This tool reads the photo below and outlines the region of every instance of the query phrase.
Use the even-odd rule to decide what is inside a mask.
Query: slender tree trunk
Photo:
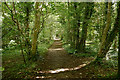
[[[108,10],[107,12],[108,6],[108,1],[107,3],[106,1],[105,6],[103,17],[104,15],[105,17],[103,21],[103,27],[102,25],[100,32],[101,30],[100,39],[99,37],[100,43],[102,41],[102,37],[104,30],[105,27],[107,22],[106,23],[107,19],[107,14]]]
[[[85,47],[87,36],[87,30],[88,22],[91,17],[92,13],[92,11],[94,7],[94,5],[93,7],[94,3],[86,3],[85,11],[85,15],[82,28],[82,34],[81,38],[78,52],[85,52]],[[90,6],[92,7],[89,7]]]
[[[102,56],[103,51],[105,47],[105,44],[107,36],[111,22],[111,2],[108,2],[108,8],[107,19],[107,23],[105,28],[104,29],[103,36],[102,34],[102,39],[100,47],[98,54],[99,57],[101,55]]]
[[[75,2],[74,5],[74,12],[75,12],[73,16],[74,18],[74,20],[73,27],[74,25],[73,30],[73,41],[74,41],[72,46],[75,46],[73,48],[77,50],[78,49],[79,41],[79,31],[80,23],[79,25],[80,21],[80,16],[78,10],[78,3]]]
[[[85,50],[85,46],[87,34],[87,29],[88,23],[87,23],[89,11],[88,7],[88,3],[86,3],[85,11],[85,15],[82,28],[82,33],[80,42],[79,51],[77,52],[84,52]]]
[[[78,28],[76,31],[77,32],[76,41],[76,48],[78,52],[79,49],[79,44],[80,46],[79,39],[79,27]],[[78,22],[78,26],[81,26],[80,25]]]
[[[104,58],[106,54],[109,51],[109,49],[111,46],[113,42],[113,40],[115,39],[116,36],[116,37],[120,27],[119,24],[120,25],[120,2],[118,3],[119,6],[118,6],[118,9],[117,9],[117,17],[115,21],[114,27],[113,30],[110,33],[107,38],[107,36],[105,36],[106,39],[102,39],[102,41],[104,41],[104,42],[102,42],[96,59],[95,62],[98,62],[101,61],[102,58]],[[106,27],[108,27],[109,24],[108,23],[109,23],[109,21],[107,21],[107,24],[105,28],[106,29]],[[108,32],[106,30],[104,30],[104,34],[106,34],[107,35],[107,33],[105,33],[105,32]],[[110,3],[108,3],[109,5],[108,7],[110,7],[111,4]],[[104,35],[102,36],[102,38],[104,37]],[[108,19],[107,19],[108,20]],[[105,41],[104,40],[105,40]]]
[[[79,31],[80,25],[80,14],[79,13],[75,14],[77,15],[77,22],[76,35],[76,46],[77,52],[79,50],[80,40],[80,35],[79,37],[80,29]]]
[[[29,37],[29,16],[30,14],[29,3],[26,3],[26,8],[25,6],[26,10],[26,19],[25,24],[26,28],[25,30],[26,36],[25,45],[27,48],[27,53],[29,58],[31,50],[31,45]]]
[[[80,4],[81,3],[77,4],[79,3],[74,3],[75,13],[74,15],[75,19],[75,25],[74,23],[75,29],[75,33],[74,31],[75,37],[75,48],[78,52],[79,46],[79,33],[80,21],[80,15],[78,11],[79,8],[78,8]]]
[[[66,42],[70,44],[72,49],[73,46],[72,46],[74,42],[73,39],[73,31],[75,30],[72,29],[70,24],[71,20],[70,21],[71,13],[70,12],[71,8],[70,10],[71,5],[69,1],[69,0],[68,1],[68,16],[67,17],[68,21],[66,22],[68,22],[66,30],[67,30],[67,38]]]
[[[43,10],[41,14],[42,14],[42,28],[44,28],[44,24],[45,23],[44,16],[44,15]],[[44,29],[43,30],[43,40],[45,36],[44,35]]]
[[[67,37],[67,43],[70,42],[71,42],[70,35],[70,20],[69,17],[70,17],[69,13],[70,15],[69,11],[70,3],[69,5],[69,0],[68,1],[68,13],[67,17],[68,19],[67,24],[68,22],[67,27],[67,34],[68,32]]]
[[[22,48],[23,44],[21,44],[21,53],[25,64],[27,64],[26,61],[23,50],[23,46]]]
[[[36,55],[37,47],[37,40],[40,27],[40,15],[39,6],[39,2],[36,2],[35,5],[35,23],[33,36],[32,43],[32,55],[35,56]]]
[[[87,27],[88,25],[86,21],[88,20],[86,18],[84,22],[83,21],[82,32],[82,36],[80,42],[80,47],[79,52],[84,52],[85,50],[85,46],[87,35]],[[87,11],[86,10],[86,12],[87,12]]]
[[[72,41],[71,48],[75,49],[75,39],[76,41],[75,36],[75,28],[73,28],[71,33],[72,35]]]

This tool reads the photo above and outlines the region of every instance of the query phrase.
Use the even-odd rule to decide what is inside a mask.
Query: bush
[[[49,41],[49,43],[42,43],[38,45],[38,51],[39,55],[43,56],[47,51],[49,47],[53,44],[53,41]]]
[[[77,53],[77,50],[70,47],[70,44],[64,44],[63,46],[66,51],[70,54],[74,54]]]

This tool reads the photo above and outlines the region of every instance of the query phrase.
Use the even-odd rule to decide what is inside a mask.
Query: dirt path
[[[40,65],[40,70],[37,70],[36,72],[37,74],[35,78],[50,78],[48,77],[53,78],[63,78],[71,76],[75,77],[74,76],[72,73],[76,70],[77,70],[86,65],[85,63],[88,61],[93,60],[90,58],[85,59],[87,58],[79,58],[75,56],[73,56],[69,54],[67,54],[67,53],[64,49],[63,47],[62,49],[62,42],[61,44],[60,40],[56,40],[48,51],[45,57],[45,58],[42,62],[41,61],[39,66],[38,64],[38,68]],[[78,73],[80,73],[79,71]]]

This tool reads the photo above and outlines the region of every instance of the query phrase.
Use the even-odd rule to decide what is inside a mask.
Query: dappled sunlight
[[[3,13],[1,13],[0,18],[1,23],[0,31],[1,35],[0,40],[0,66],[0,74],[2,73],[0,79],[3,78],[3,80],[11,80],[15,78],[26,79],[45,79],[45,78],[53,80],[67,78],[73,79],[80,78],[110,78],[119,77],[120,73],[120,58],[119,60],[120,54],[120,44],[119,40],[120,32],[119,28],[120,24],[120,2],[117,0],[78,0],[39,0],[31,0],[27,2],[23,2],[22,0],[2,0],[3,2],[0,7]]]
[[[60,38],[54,38],[54,40],[60,40]]]
[[[52,76],[38,76],[36,77],[37,79],[42,78],[50,78]]]
[[[64,50],[64,48],[57,48],[55,49],[50,49],[48,50],[56,51],[60,50]]]
[[[54,70],[42,71],[37,71],[37,73],[51,73],[52,74],[61,72],[70,71],[77,70],[89,64],[91,62],[86,63],[88,64],[82,64],[76,67],[72,68],[63,68]]]

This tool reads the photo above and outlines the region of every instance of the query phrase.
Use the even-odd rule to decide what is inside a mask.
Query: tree
[[[37,40],[40,27],[40,15],[39,6],[39,2],[36,2],[35,5],[35,25],[33,30],[33,34],[32,45],[32,50],[31,48],[32,52],[32,56],[34,56],[33,59],[36,55],[37,49]]]
[[[91,17],[93,8],[94,8],[93,4],[95,3],[86,3],[85,11],[84,15],[84,19],[82,29],[82,33],[80,42],[79,51],[80,52],[85,52],[85,47],[87,35],[87,28],[89,23],[88,23]],[[89,8],[89,6],[90,6],[90,7]]]
[[[117,5],[118,5],[117,12],[117,16],[115,20],[114,26],[111,32],[108,34],[108,32],[110,24],[110,11],[108,11],[107,16],[107,23],[105,29],[104,27],[103,37],[102,35],[102,40],[99,50],[97,57],[95,61],[96,62],[102,61],[100,60],[103,59],[108,51],[113,42],[113,41],[115,38],[119,30],[120,26],[119,27],[120,23],[119,24],[120,20],[120,2],[118,2]],[[111,4],[112,3],[108,2],[108,10],[112,9],[111,8]]]
[[[107,23],[105,28],[104,29],[103,36],[102,34],[102,39],[100,47],[98,54],[102,54],[102,51],[105,47],[105,43],[107,36],[108,31],[111,23],[111,2],[108,3],[108,8],[107,19]]]
[[[29,37],[30,37],[29,33],[30,29],[29,31],[30,27],[29,26],[30,20],[29,16],[30,17],[31,8],[30,10],[31,6],[31,3],[25,3],[25,11],[26,15],[25,20],[25,24],[23,24],[27,27],[25,29],[26,37],[25,44],[27,48],[27,50],[26,50],[29,57],[31,53],[31,45]]]

